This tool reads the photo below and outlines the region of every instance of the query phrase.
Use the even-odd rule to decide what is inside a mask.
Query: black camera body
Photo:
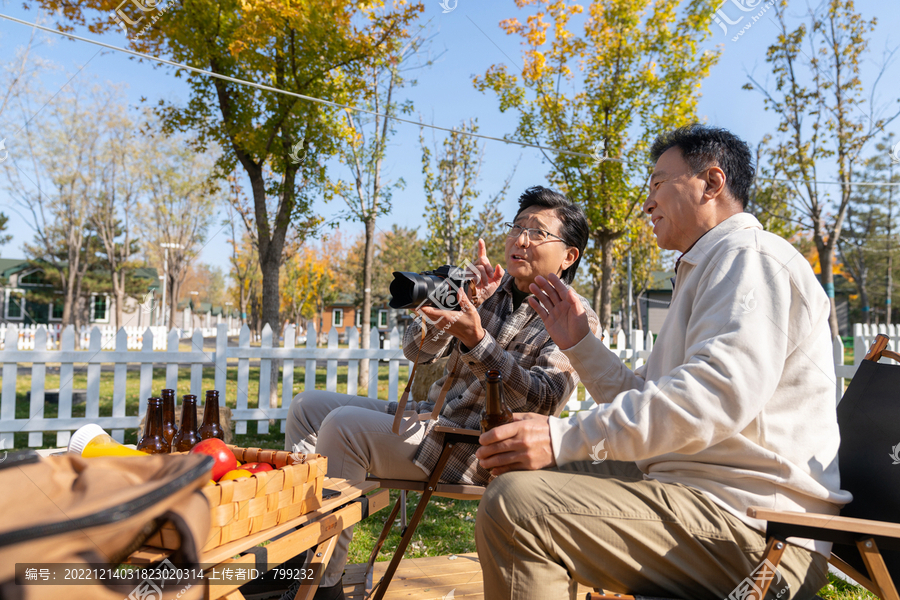
[[[469,281],[476,277],[471,270],[451,265],[443,265],[435,270],[418,273],[393,271],[394,280],[390,284],[391,299],[389,305],[396,309],[414,309],[420,306],[431,306],[444,310],[461,310],[459,303],[459,293],[469,294]]]

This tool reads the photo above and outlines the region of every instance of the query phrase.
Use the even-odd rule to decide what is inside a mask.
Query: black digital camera
[[[434,270],[420,273],[404,272],[393,272],[394,278],[390,285],[391,298],[389,305],[396,309],[413,309],[422,306],[432,306],[444,310],[460,310],[459,299],[459,293],[469,294],[469,281],[475,278],[475,273],[468,269],[450,265],[444,265]]]

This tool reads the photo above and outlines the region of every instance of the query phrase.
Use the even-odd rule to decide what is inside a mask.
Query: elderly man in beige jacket
[[[745,580],[762,562],[765,523],[746,516],[749,505],[834,514],[852,497],[840,488],[837,458],[839,443],[829,325],[830,301],[806,260],[786,240],[764,231],[756,218],[744,212],[754,176],[749,147],[728,131],[694,125],[658,137],[650,152],[656,163],[644,209],[650,216],[659,247],[680,251],[670,309],[646,364],[632,372],[592,334],[575,293],[555,276],[536,279],[529,302],[543,319],[551,337],[570,360],[598,406],[566,418],[519,414],[517,421],[483,434],[477,456],[483,467],[500,476],[490,484],[477,512],[476,543],[484,574],[485,598],[527,600],[574,598],[576,583],[620,592],[695,600],[752,597]],[[826,583],[828,544],[791,538],[768,597],[809,599]],[[571,466],[587,459],[594,463],[576,473]]]

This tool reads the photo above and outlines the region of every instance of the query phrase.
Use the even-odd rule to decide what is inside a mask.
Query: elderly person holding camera
[[[563,195],[541,187],[532,187],[520,197],[518,211],[508,229],[505,247],[506,270],[488,263],[484,242],[479,240],[479,257],[475,267],[479,274],[473,300],[459,293],[459,310],[442,310],[434,306],[419,306],[423,319],[415,321],[405,332],[403,350],[407,358],[424,364],[449,355],[449,365],[457,364],[457,377],[450,382],[445,404],[437,422],[416,422],[399,436],[391,431],[398,403],[322,391],[298,393],[291,404],[286,431],[285,449],[319,453],[328,457],[328,476],[360,481],[370,474],[384,478],[427,481],[441,452],[442,435],[433,431],[436,424],[478,430],[485,396],[483,381],[488,370],[500,370],[504,385],[504,399],[510,410],[547,415],[559,412],[579,381],[571,364],[552,339],[532,306],[525,300],[537,276],[554,274],[569,283],[573,280],[590,234],[583,210]],[[444,471],[444,481],[485,485],[491,476],[473,457],[478,444],[458,444]],[[318,600],[344,597],[341,578],[353,530],[344,530],[314,598]],[[411,403],[407,410],[431,413],[448,374],[432,385],[427,399]],[[597,332],[600,323],[585,298],[577,297],[590,329]]]
[[[517,421],[482,434],[477,454],[482,466],[497,474],[481,502],[476,522],[476,541],[483,572],[486,598],[528,600],[575,598],[576,583],[637,595],[712,600],[757,597],[746,579],[763,564],[765,522],[747,516],[748,506],[834,514],[852,497],[840,488],[837,457],[839,434],[836,417],[828,298],[805,258],[787,241],[764,231],[755,217],[744,212],[755,172],[748,145],[726,130],[694,125],[659,136],[650,150],[655,164],[643,210],[650,215],[659,247],[679,251],[671,306],[646,364],[632,372],[595,337],[578,299],[559,277],[537,278],[530,300],[555,341],[572,362],[598,406],[563,419],[541,415],[516,415]],[[826,582],[828,543],[789,538],[767,598],[811,599]],[[594,473],[572,473],[559,469],[593,455]],[[631,477],[620,467],[631,464]]]

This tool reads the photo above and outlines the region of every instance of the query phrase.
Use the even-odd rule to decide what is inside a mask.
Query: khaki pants
[[[311,391],[298,394],[292,401],[286,425],[285,450],[291,450],[296,443],[301,452],[322,454],[328,458],[327,476],[361,481],[370,473],[377,477],[419,481],[427,481],[428,474],[412,462],[424,434],[424,427],[420,421],[400,436],[392,432],[393,416],[386,413],[387,401],[322,391]],[[347,553],[353,531],[352,526],[341,533],[332,557],[320,583],[324,587],[335,585],[340,579],[347,560]]]
[[[760,565],[766,542],[764,536],[715,504],[704,493],[680,484],[668,484],[627,476],[640,474],[634,464],[612,463],[578,463],[562,469],[506,473],[491,482],[480,504],[476,524],[476,543],[483,572],[485,599],[545,600],[574,599],[577,583],[618,592],[690,600],[711,600],[757,598],[734,590]],[[809,599],[828,582],[826,557],[789,544],[777,569],[783,579],[772,581],[767,599]]]

